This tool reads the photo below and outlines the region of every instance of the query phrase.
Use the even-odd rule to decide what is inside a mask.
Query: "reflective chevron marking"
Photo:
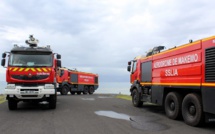
[[[14,68],[13,71],[16,72],[14,71],[18,70],[18,68]]]
[[[47,72],[47,69],[46,68],[42,68],[43,71],[46,72]]]
[[[37,71],[33,68],[30,69],[34,72]]]
[[[15,71],[22,72],[22,71],[26,72],[30,71],[35,72],[49,72],[53,69],[49,68],[22,68],[14,67],[16,68],[10,67],[9,70],[15,72]]]
[[[20,72],[24,70],[24,68],[20,68],[19,71]]]
[[[26,72],[31,68],[26,68],[25,71]]]
[[[39,72],[43,71],[39,68],[37,68],[37,71]]]

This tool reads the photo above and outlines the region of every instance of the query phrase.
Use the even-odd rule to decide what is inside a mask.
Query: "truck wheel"
[[[202,101],[201,98],[198,94],[190,93],[191,94],[187,94],[183,100],[182,105],[182,112],[183,118],[186,124],[190,125],[191,126],[196,126],[200,125],[203,121],[204,117],[203,119]]]
[[[143,103],[141,100],[140,92],[139,94],[137,89],[134,89],[132,92],[132,102],[135,107],[140,107],[144,104]]]
[[[60,95],[67,95],[69,90],[68,86],[63,86],[60,93],[62,94]]]
[[[176,120],[174,119],[176,119],[180,117],[181,116],[181,112],[182,98],[180,94],[176,92],[172,92],[168,93],[165,99],[165,111],[168,118]]]
[[[9,110],[16,110],[17,108],[17,104],[18,102],[12,98],[9,98],[8,101],[8,106]]]
[[[75,93],[76,92],[70,91],[71,95],[74,95]]]
[[[87,94],[88,92],[88,87],[86,85],[84,88],[83,94]]]
[[[80,91],[76,93],[79,95],[82,93]]]
[[[93,94],[94,92],[94,87],[92,86],[90,86],[89,91],[88,90],[89,94]]]
[[[50,95],[49,100],[49,108],[52,109],[56,109],[57,95],[56,94],[54,95]]]

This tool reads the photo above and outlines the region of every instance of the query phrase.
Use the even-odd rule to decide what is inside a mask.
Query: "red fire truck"
[[[14,48],[10,52],[6,52],[2,54],[2,58],[1,65],[5,67],[6,58],[8,55],[8,64],[6,72],[6,77],[7,85],[5,89],[5,93],[7,96],[9,110],[13,110],[17,109],[17,105],[19,101],[29,101],[38,102],[45,101],[49,102],[49,106],[52,110],[56,108],[56,98],[57,100],[56,92],[57,94],[56,87],[56,72],[57,68],[61,66],[61,60],[60,62],[61,55],[53,53],[49,46],[45,47],[37,47],[38,40],[37,40],[30,34],[30,39],[25,41],[30,47],[26,47],[15,45],[14,44]]]
[[[129,61],[127,70],[131,73],[130,78],[131,86],[130,90],[132,98],[132,102],[135,107],[139,107],[143,105],[143,102],[149,102],[164,106],[167,117],[174,119],[178,119],[182,115],[183,118],[186,124],[193,126],[199,126],[203,121],[210,122],[214,122],[215,120],[215,51],[215,36],[203,39],[193,42],[192,40],[187,44],[164,51],[162,50],[166,47],[162,46],[155,47],[150,51],[149,51],[145,57],[141,56],[135,57],[134,60]]]
[[[58,91],[62,94],[60,95],[67,95],[69,91],[73,96],[76,92],[79,96],[81,93],[85,94],[90,93],[88,94],[93,94],[96,89],[97,89],[99,85],[98,84],[98,75],[96,74],[84,72],[77,71],[76,69],[72,70],[65,68],[59,68],[58,72],[57,81],[59,85]]]

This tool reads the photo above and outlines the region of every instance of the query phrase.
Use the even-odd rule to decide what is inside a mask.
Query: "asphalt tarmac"
[[[120,99],[115,98],[115,95],[107,95],[96,94],[92,95],[70,95],[64,96],[58,95],[57,108],[54,110],[47,109],[47,104],[36,104],[19,102],[18,109],[14,111],[9,111],[7,105],[7,101],[1,104],[0,105],[0,133],[3,134],[72,134],[144,134],[211,134],[215,134],[215,124],[207,124],[202,127],[191,127],[187,125],[181,120],[172,120],[167,118],[162,107],[155,106],[149,105],[145,105],[140,108],[136,108],[132,106],[131,101]]]

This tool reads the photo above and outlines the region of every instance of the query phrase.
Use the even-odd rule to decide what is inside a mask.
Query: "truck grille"
[[[20,95],[23,97],[38,97],[38,95]]]
[[[26,76],[28,75],[12,75],[12,78],[22,80],[40,80],[45,79],[49,77],[49,75],[34,75],[31,77]]]
[[[20,89],[20,91],[39,91],[39,89]]]
[[[215,63],[215,47],[211,47],[213,48],[209,48],[205,50],[205,82],[215,82],[215,65],[214,67]]]

